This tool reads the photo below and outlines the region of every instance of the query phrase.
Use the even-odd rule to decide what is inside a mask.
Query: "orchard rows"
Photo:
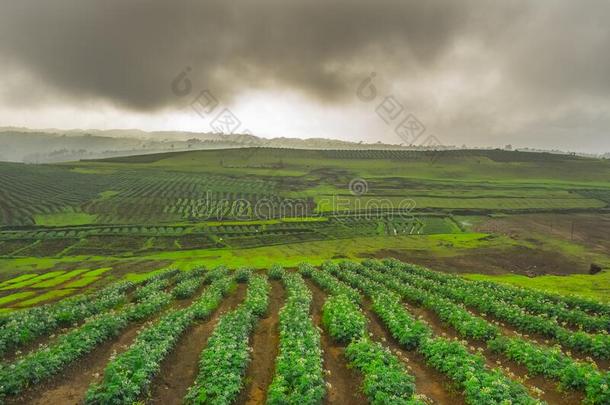
[[[452,403],[483,404],[535,404],[552,403],[566,393],[564,403],[609,404],[610,305],[485,282],[475,282],[392,260],[327,263],[318,268],[304,263],[294,272],[276,265],[261,274],[245,268],[231,271],[225,268],[163,271],[140,283],[118,282],[96,292],[0,317],[0,402],[27,402],[34,391],[43,391],[69,370],[136,325],[142,325],[131,342],[108,358],[103,370],[78,401],[89,404],[128,404],[154,401],[154,387],[159,376],[163,374],[168,357],[195,326],[211,322],[213,327],[198,356],[198,363],[190,385],[176,402],[190,404],[228,404],[245,402],[243,392],[249,381],[248,371],[253,359],[253,336],[262,318],[268,318],[271,287],[284,291],[277,322],[278,347],[263,401],[269,404],[319,404],[330,398],[333,377],[325,366],[324,333],[340,348],[341,362],[357,374],[361,392],[372,404],[434,404],[435,398],[421,389],[423,382],[411,366],[410,361],[420,362],[420,367],[440,376],[455,399]],[[324,296],[319,325],[313,316],[313,288]],[[239,283],[245,291],[239,302],[220,311],[219,307],[237,292]],[[371,327],[373,321],[381,323],[393,342],[388,341]],[[413,313],[414,307],[439,321],[432,323]],[[540,385],[551,386],[555,397],[541,390]],[[492,354],[503,362],[494,363],[487,357]],[[453,339],[439,330],[452,330]],[[524,369],[527,375],[512,372]]]

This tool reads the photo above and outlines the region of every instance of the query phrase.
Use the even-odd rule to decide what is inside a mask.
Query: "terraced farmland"
[[[391,259],[362,261],[329,261],[318,267],[305,263],[287,270],[278,265],[259,270],[198,267],[187,271],[166,269],[140,281],[117,281],[105,287],[52,303],[6,314],[0,318],[0,400],[6,403],[46,404],[51,403],[126,404],[137,402],[156,404],[362,404],[610,404],[610,306],[606,303],[468,279]],[[98,276],[76,269],[46,279],[67,282]],[[47,282],[38,275],[23,275],[2,284],[26,283],[31,287]]]

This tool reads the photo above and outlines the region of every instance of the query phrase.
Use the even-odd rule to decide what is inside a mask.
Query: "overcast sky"
[[[516,145],[593,152],[610,151],[610,0],[530,0],[526,1],[448,0],[173,0],[0,0],[0,125],[65,128],[138,128],[148,130],[184,130],[210,132],[227,107],[238,121],[235,132],[249,131],[259,136],[328,137],[357,141],[399,143],[423,141],[424,137],[410,139],[394,130],[411,113],[443,145]]]

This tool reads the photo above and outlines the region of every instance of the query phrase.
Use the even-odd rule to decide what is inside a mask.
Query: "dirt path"
[[[501,368],[505,375],[510,378],[517,381],[521,380],[523,384],[530,390],[530,394],[536,397],[535,391],[540,390],[542,393],[540,398],[550,404],[563,404],[567,405],[580,403],[583,398],[582,394],[574,392],[563,393],[556,389],[557,383],[541,377],[530,378],[526,368],[510,360],[503,356],[491,352],[483,342],[473,340],[459,337],[454,328],[446,324],[432,311],[422,307],[413,306],[409,304],[405,304],[408,310],[417,317],[420,317],[428,323],[436,335],[451,338],[458,338],[459,340],[466,341],[472,352],[475,350],[481,350],[486,360],[487,366],[491,368]]]
[[[265,403],[267,389],[273,378],[275,366],[275,361],[279,347],[279,311],[284,302],[284,293],[282,285],[279,281],[271,281],[271,287],[269,305],[267,316],[259,320],[251,340],[252,354],[251,360],[245,376],[246,385],[242,391],[236,403],[241,404],[253,405]]]
[[[400,344],[394,339],[384,326],[382,321],[372,311],[370,302],[367,298],[364,302],[364,311],[369,321],[369,329],[377,339],[381,340],[385,346],[389,347],[400,359],[406,363],[411,374],[415,376],[416,393],[423,394],[438,404],[456,405],[465,403],[463,395],[453,387],[450,380],[444,375],[432,368],[426,365],[423,356],[415,351],[407,351],[401,348]]]
[[[246,284],[238,284],[236,291],[225,297],[210,319],[202,321],[191,327],[178,341],[175,348],[162,363],[159,374],[152,381],[150,398],[146,403],[153,404],[182,404],[188,389],[194,381],[198,373],[198,365],[200,353],[205,347],[209,338],[215,327],[220,316],[237,307],[244,299],[246,291]]]
[[[326,294],[309,279],[305,279],[308,286],[311,289],[313,297],[312,308],[312,318],[316,326],[322,329],[321,338],[321,343],[324,354],[324,368],[330,372],[325,376],[325,380],[331,385],[324,400],[324,404],[363,404],[368,403],[366,397],[362,392],[360,388],[362,384],[362,376],[356,370],[349,368],[344,353],[344,346],[336,344],[323,328],[321,323],[322,307],[326,298]]]

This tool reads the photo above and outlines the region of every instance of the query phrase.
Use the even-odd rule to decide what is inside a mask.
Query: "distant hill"
[[[222,134],[169,131],[149,132],[138,130],[32,130],[25,128],[0,127],[0,161],[32,163],[46,163],[105,158],[177,151],[245,147],[283,147],[309,149],[347,149],[362,148],[361,144],[330,139],[316,138],[309,139],[283,138],[266,139],[247,134]],[[396,145],[374,144],[366,148],[396,148]]]
[[[69,130],[47,129],[37,130],[13,127],[0,127],[0,161],[31,163],[53,163],[70,161],[99,159],[167,152],[254,147],[329,150],[452,150],[462,149],[451,145],[415,146],[378,143],[361,143],[322,138],[311,138],[305,139],[281,137],[269,139],[247,134],[233,134],[203,133],[180,131],[158,131],[150,132],[134,129],[90,130]],[[524,152],[545,152],[555,154],[569,154],[558,150],[549,151],[525,148],[516,150]],[[599,156],[582,154],[580,156],[610,158],[610,154]],[[482,150],[498,150],[493,148],[475,148]]]

